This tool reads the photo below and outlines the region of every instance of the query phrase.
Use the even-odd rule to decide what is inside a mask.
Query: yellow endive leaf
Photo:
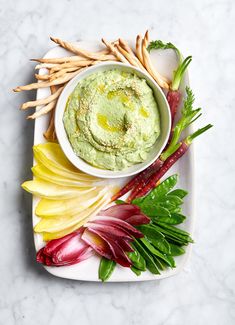
[[[88,208],[93,204],[106,193],[110,189],[106,188],[98,189],[99,188],[79,196],[75,198],[64,200],[50,200],[45,198],[41,199],[36,207],[35,212],[36,215],[43,218],[49,218],[68,217],[72,216]]]
[[[62,176],[69,177],[67,178],[77,179],[82,180],[80,179],[100,180],[100,179],[84,173],[71,164],[64,154],[59,145],[59,144],[49,142],[47,143],[41,144],[33,146],[34,155],[37,161],[42,164],[53,172]]]
[[[36,179],[31,181],[27,181],[22,184],[22,187],[27,191],[35,195],[43,198],[56,199],[66,199],[70,198],[77,197],[82,194],[87,193],[93,190],[97,187],[91,187],[87,188],[85,187],[81,188],[77,188],[62,186],[50,183],[39,179]]]
[[[69,234],[79,228],[81,227],[76,225],[70,228],[65,229],[61,231],[53,233],[43,232],[40,234],[43,236],[43,240],[45,241],[49,241],[51,240],[60,238],[66,236],[68,234]]]
[[[94,186],[94,182],[91,180],[90,179],[86,180],[74,180],[66,178],[62,176],[58,175],[51,171],[41,164],[39,164],[33,167],[32,166],[32,171],[35,177],[39,178],[45,181],[46,181],[59,185],[63,186],[80,187],[87,187]]]
[[[107,194],[106,193],[103,197],[90,207],[82,212],[76,215],[69,218],[65,217],[58,218],[54,219],[42,218],[40,222],[34,227],[34,231],[39,233],[44,232],[51,232],[51,233],[60,231],[67,228],[70,228],[79,223],[92,217],[92,216],[97,214],[99,210],[103,207],[109,202],[110,198],[111,197]]]

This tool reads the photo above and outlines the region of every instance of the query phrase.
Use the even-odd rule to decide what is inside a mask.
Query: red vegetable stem
[[[123,188],[112,197],[112,201],[114,201],[116,200],[131,190],[136,184],[140,184],[146,180],[147,181],[150,176],[155,172],[161,168],[164,162],[159,158],[158,159],[154,161],[151,165],[137,175],[132,178]]]
[[[139,192],[134,195],[136,196],[132,198],[132,200],[135,198],[141,197],[148,193],[152,188],[154,188],[158,180],[160,180],[164,175],[180,157],[182,157],[188,149],[190,147],[185,143],[187,142],[183,142],[177,151],[170,156],[165,162],[160,170],[159,170],[153,175],[151,177],[144,188],[142,188]]]
[[[176,115],[179,104],[180,103],[181,95],[179,91],[180,90],[169,90],[167,94],[167,100],[169,104],[171,115],[171,130],[172,130],[174,122],[175,115]]]
[[[212,127],[212,126],[213,125],[209,124],[197,130],[197,131],[190,135],[181,143],[179,148],[172,154],[166,159],[162,167],[149,178],[149,180],[144,188],[138,192],[134,198],[141,197],[148,193],[151,189],[155,187],[157,182],[158,182],[171,167],[174,163],[178,161],[179,158],[183,156],[188,149],[194,139]]]

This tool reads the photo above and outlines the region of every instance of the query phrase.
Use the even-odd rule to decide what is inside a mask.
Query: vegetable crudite
[[[169,176],[165,176],[170,169],[189,149],[195,138],[209,130],[213,125],[208,124],[193,131],[189,127],[202,116],[201,107],[194,107],[195,98],[191,87],[183,87],[185,74],[192,59],[191,55],[184,57],[180,50],[172,43],[159,40],[151,40],[147,30],[143,37],[138,33],[133,47],[121,37],[115,40],[101,39],[101,50],[96,52],[87,51],[75,43],[52,37],[51,41],[72,54],[61,57],[32,59],[36,64],[35,82],[28,85],[16,87],[15,92],[45,88],[51,89],[47,97],[23,103],[21,107],[23,111],[36,108],[34,112],[28,115],[27,119],[34,120],[48,114],[48,125],[43,134],[46,142],[33,146],[35,163],[32,169],[33,179],[23,183],[22,187],[37,198],[35,210],[34,231],[42,240],[36,255],[36,261],[50,268],[69,267],[85,261],[95,256],[99,258],[99,267],[97,267],[97,280],[104,282],[112,278],[114,272],[120,272],[124,268],[132,273],[134,277],[139,277],[145,272],[153,274],[156,279],[167,270],[176,268],[179,260],[178,256],[185,254],[187,246],[194,243],[191,234],[184,229],[185,221],[192,216],[185,215],[184,202],[186,196],[190,196],[187,190],[176,186],[180,176],[177,172]],[[170,108],[171,118],[171,130],[167,144],[158,158],[147,168],[128,181],[121,189],[116,187],[116,182],[92,176],[85,173],[73,166],[64,154],[57,140],[54,124],[55,108],[63,90],[69,81],[87,68],[105,61],[117,61],[132,65],[148,73],[163,90]],[[177,66],[170,80],[161,74],[155,67],[151,59],[151,52],[158,50],[174,50],[178,60]],[[110,128],[110,124],[99,115],[99,122]],[[81,131],[73,120],[76,136]],[[124,100],[123,110],[125,115],[125,109],[130,103]],[[92,94],[92,81],[87,91]],[[97,89],[106,95],[102,87]],[[141,113],[145,114],[141,103]],[[114,94],[109,91],[108,97]],[[89,117],[89,109],[85,116]],[[92,95],[89,101],[96,97]],[[113,75],[112,80],[118,79]]]

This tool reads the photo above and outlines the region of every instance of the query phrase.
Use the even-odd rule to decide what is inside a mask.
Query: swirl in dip
[[[158,108],[152,89],[150,88],[145,79],[138,77],[135,73],[123,72],[117,69],[113,69],[105,71],[94,73],[79,82],[74,90],[69,97],[66,106],[63,118],[64,127],[71,145],[76,155],[80,157],[90,164],[101,169],[116,170],[121,170],[138,163],[145,161],[149,152],[159,136],[160,132],[160,120]]]

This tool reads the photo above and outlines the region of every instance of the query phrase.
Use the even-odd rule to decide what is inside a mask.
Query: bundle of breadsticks
[[[50,112],[50,116],[48,128],[44,134],[45,138],[49,141],[56,141],[56,136],[54,126],[54,113],[57,101],[66,84],[79,73],[88,67],[104,61],[119,61],[146,70],[159,85],[162,89],[169,89],[170,81],[158,73],[153,66],[147,49],[149,42],[149,33],[147,31],[142,39],[141,35],[137,35],[136,42],[136,47],[134,51],[126,41],[120,38],[116,41],[112,42],[108,42],[102,38],[102,42],[105,46],[104,50],[97,52],[92,52],[79,48],[78,46],[60,39],[51,37],[51,40],[73,54],[70,56],[55,58],[49,58],[31,59],[38,63],[35,68],[35,70],[46,69],[47,74],[35,74],[37,82],[23,86],[19,86],[13,90],[16,92],[50,87],[51,94],[47,97],[42,99],[27,102],[22,104],[21,109],[24,110],[29,108],[36,107],[35,112],[27,117],[29,119],[34,119]]]

